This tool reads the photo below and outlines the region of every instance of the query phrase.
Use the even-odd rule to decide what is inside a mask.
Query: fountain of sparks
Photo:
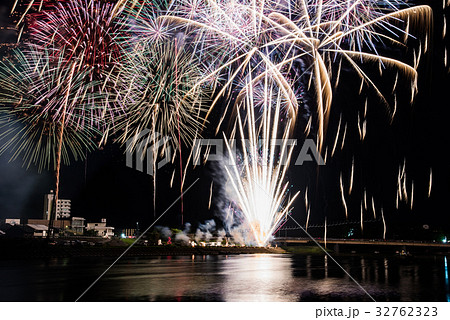
[[[288,135],[291,124],[290,120],[282,129],[280,123],[280,113],[282,109],[281,93],[272,94],[275,89],[269,85],[266,77],[264,93],[266,93],[262,106],[255,109],[253,86],[248,84],[245,88],[246,95],[239,107],[245,115],[243,120],[238,110],[236,125],[240,137],[239,141],[242,147],[242,161],[237,161],[236,157],[231,156],[228,164],[224,168],[230,181],[236,202],[237,210],[242,216],[244,223],[249,229],[253,243],[259,246],[267,245],[273,234],[280,225],[283,219],[289,212],[289,208],[299,193],[288,199],[288,182],[284,182],[292,153],[292,146],[287,147]],[[236,147],[234,139],[225,138],[226,145],[230,156]],[[281,137],[277,134],[282,131]],[[259,113],[259,118],[255,112]]]

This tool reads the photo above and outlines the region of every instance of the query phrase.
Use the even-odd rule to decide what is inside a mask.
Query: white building
[[[58,199],[57,204],[56,213],[57,219],[65,219],[70,218],[71,208],[71,200],[65,199]]]
[[[14,225],[20,225],[20,219],[14,218],[10,218],[8,219],[9,218],[5,219],[5,223],[7,224]]]
[[[99,223],[87,223],[86,230],[96,230],[98,235],[103,237],[106,238],[112,238],[110,237],[114,236],[114,227],[110,227],[106,226],[106,219],[101,219],[101,222]]]
[[[72,221],[71,226],[72,230],[76,232],[78,234],[82,234],[84,233],[85,225],[85,219],[81,217],[72,217]]]
[[[71,209],[71,200],[65,199],[58,199],[57,203],[55,220],[62,219],[66,219],[70,217]],[[55,195],[54,194],[52,189],[49,194],[45,194],[44,199],[44,206],[43,219],[45,220],[49,220]]]

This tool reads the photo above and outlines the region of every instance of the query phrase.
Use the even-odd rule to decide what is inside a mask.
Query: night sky
[[[383,106],[368,88],[358,95],[359,83],[355,75],[344,70],[340,84],[335,91],[326,143],[332,149],[340,115],[348,123],[347,136],[343,150],[338,149],[334,158],[328,160],[326,166],[318,168],[310,163],[300,167],[291,167],[288,176],[293,191],[302,190],[294,205],[293,218],[305,224],[304,192],[307,185],[311,206],[311,224],[323,224],[325,215],[328,222],[344,222],[345,218],[339,191],[339,178],[341,171],[347,186],[352,160],[355,164],[353,195],[347,199],[350,221],[359,221],[362,195],[365,187],[369,202],[374,197],[377,209],[383,206],[391,237],[411,227],[424,224],[450,231],[450,211],[448,206],[450,171],[446,153],[450,142],[449,120],[450,76],[443,63],[445,47],[449,48],[449,35],[444,42],[441,36],[444,13],[448,16],[450,9],[442,10],[442,1],[421,1],[433,6],[435,23],[431,48],[423,58],[419,70],[419,92],[413,105],[409,105],[409,84],[398,83],[398,109],[392,125]],[[110,142],[105,147],[87,155],[87,161],[78,161],[62,168],[60,198],[72,200],[72,216],[83,216],[89,221],[97,221],[101,218],[107,218],[110,225],[117,228],[133,227],[138,221],[142,229],[148,225],[166,209],[180,194],[180,178],[177,170],[172,189],[168,186],[174,169],[178,165],[168,165],[157,171],[156,214],[153,210],[153,181],[151,176],[126,167],[124,147]],[[23,169],[21,161],[9,162],[9,154],[0,155],[0,218],[42,218],[43,195],[54,187],[54,174],[48,171],[38,172],[36,168]],[[184,222],[198,223],[213,218],[220,224],[221,207],[225,204],[221,201],[221,175],[213,164],[195,168],[189,167],[185,187],[200,177],[198,182],[183,198]],[[412,211],[406,203],[400,204],[399,209],[394,208],[398,168],[403,162],[405,157],[408,187],[414,179],[414,205]],[[366,96],[369,102],[367,114],[367,135],[364,142],[360,141],[356,126],[357,113],[363,110]],[[157,224],[181,227],[181,209],[179,201]],[[385,83],[387,91],[394,75],[386,71],[379,78],[376,65],[373,76],[382,88]],[[10,5],[1,4],[0,9],[0,24],[4,26],[12,23],[9,15]],[[386,48],[378,48],[395,57],[402,57],[412,64],[411,52],[396,52]],[[0,30],[0,42],[12,42],[16,39],[13,31]],[[213,207],[208,211],[209,187],[215,178]],[[427,197],[430,167],[433,172],[433,183],[431,197]],[[298,121],[297,139],[304,139],[302,121]],[[186,147],[183,153],[183,159],[187,159],[188,151]],[[365,215],[370,220],[372,214],[370,210]],[[214,129],[203,135],[210,136]],[[379,231],[379,223],[374,228]],[[418,43],[411,39],[410,44]],[[292,226],[292,221],[285,225]],[[218,119],[211,118],[212,123]]]

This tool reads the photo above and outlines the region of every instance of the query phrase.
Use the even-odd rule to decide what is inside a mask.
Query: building
[[[43,220],[49,220],[51,212],[52,205],[54,200],[54,196],[53,191],[52,189],[49,194],[45,194],[44,197],[44,207],[43,216]],[[56,218],[55,219],[56,221]]]
[[[28,224],[24,227],[27,227],[33,231],[33,237],[41,237],[43,238],[47,236],[48,228],[48,226],[37,224]]]
[[[99,223],[87,223],[86,230],[93,230],[97,231],[97,235],[106,238],[112,238],[110,237],[114,236],[114,227],[110,227],[106,226],[106,219],[101,219],[101,222]]]
[[[59,219],[66,219],[70,218],[71,208],[71,200],[65,199],[59,199],[57,202],[56,215],[58,220]]]
[[[69,220],[55,220],[53,223],[53,227],[57,229],[63,230],[67,228],[71,227],[71,221]],[[39,225],[43,225],[48,227],[49,223],[49,220],[39,219],[28,219],[27,223],[30,224]]]
[[[80,217],[72,217],[72,221],[71,228],[76,234],[81,234],[81,236],[84,232],[85,226],[85,219]]]
[[[21,224],[21,219],[19,218],[8,218],[4,219],[0,219],[0,225],[7,224],[12,225]]]
[[[16,224],[20,225],[20,219],[15,218],[11,218],[9,219],[5,219],[5,223],[13,225],[17,225]]]
[[[49,220],[37,219],[29,219],[22,224],[18,223],[18,219],[6,219],[3,221],[9,221],[6,223],[4,222],[0,222],[0,230],[3,236],[11,238],[19,238],[46,237],[48,233]],[[70,228],[71,224],[71,220],[58,220],[54,222],[54,228],[62,230]]]
[[[48,227],[44,225],[34,224],[29,224],[21,225],[18,224],[11,226],[8,230],[4,231],[6,237],[13,238],[30,238],[34,237],[43,238],[47,236],[48,228]]]
[[[58,199],[56,209],[56,213],[55,220],[62,219],[66,219],[70,218],[71,208],[71,200],[67,199]],[[49,220],[55,195],[54,194],[52,189],[49,194],[45,194],[44,199],[44,204],[43,219],[45,220]]]

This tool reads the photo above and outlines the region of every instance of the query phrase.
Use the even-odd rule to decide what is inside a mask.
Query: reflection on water
[[[447,258],[445,255],[444,259],[445,275],[446,293],[447,302],[450,302],[450,291],[449,276],[447,264]]]
[[[137,258],[123,258],[82,298],[88,301],[367,301],[371,299],[327,256],[278,255],[256,254],[252,255],[220,256],[193,256]],[[355,279],[378,301],[450,301],[449,272],[447,266],[447,257],[437,256],[428,257],[368,256],[335,256],[344,269]],[[44,260],[0,261],[0,301],[74,301],[114,260],[106,258],[65,258]]]
[[[228,301],[297,301],[297,294],[289,289],[294,280],[292,269],[292,264],[290,260],[278,255],[246,255],[238,257],[232,257],[225,260],[221,266],[221,274],[225,276],[221,292],[223,300]]]

